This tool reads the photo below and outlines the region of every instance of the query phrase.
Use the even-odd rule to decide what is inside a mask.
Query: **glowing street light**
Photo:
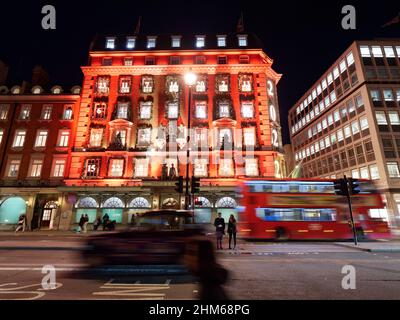
[[[185,84],[189,86],[189,87],[193,86],[196,82],[197,78],[197,75],[191,71],[187,72],[184,76],[184,78]]]

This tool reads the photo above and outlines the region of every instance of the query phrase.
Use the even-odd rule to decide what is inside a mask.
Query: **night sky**
[[[80,66],[87,63],[89,45],[96,33],[108,35],[133,33],[138,17],[142,15],[141,33],[146,34],[173,33],[212,33],[235,32],[237,22],[242,10],[244,15],[245,32],[255,32],[263,42],[265,51],[274,61],[274,69],[283,75],[278,87],[284,143],[289,143],[287,123],[287,111],[354,40],[400,37],[400,24],[384,28],[380,27],[400,13],[400,1],[377,0],[351,1],[285,1],[281,0],[249,1],[179,1],[167,0],[119,1],[115,0],[103,1],[48,1],[16,1],[2,2],[0,14],[0,59],[10,66],[11,72],[9,82],[14,84],[23,79],[30,80],[32,67],[40,63],[49,73],[52,84],[61,84],[67,91],[75,84],[81,85],[82,77]],[[55,5],[57,12],[57,30],[42,30],[41,25],[42,16],[41,7],[47,4]],[[357,12],[357,30],[342,30],[341,25],[342,16],[341,9],[346,4],[355,5]]]

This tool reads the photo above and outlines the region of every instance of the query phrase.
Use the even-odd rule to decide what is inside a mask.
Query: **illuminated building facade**
[[[338,178],[343,176],[373,180],[384,196],[386,208],[381,210],[371,210],[371,216],[385,219],[393,226],[400,226],[400,172],[399,168],[400,146],[400,42],[396,40],[377,40],[373,41],[355,41],[289,111],[289,122],[292,146],[296,163],[302,167],[302,177]]]

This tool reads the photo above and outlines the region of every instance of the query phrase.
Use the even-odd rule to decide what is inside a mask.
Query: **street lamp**
[[[192,86],[196,84],[197,79],[197,75],[191,71],[189,71],[184,75],[184,79],[185,83],[188,87],[188,110],[187,133],[187,151],[186,174],[186,179],[185,202],[185,209],[188,210],[189,208],[190,199],[189,186],[189,172],[190,150],[190,139],[191,117],[191,99],[192,91],[191,93]]]

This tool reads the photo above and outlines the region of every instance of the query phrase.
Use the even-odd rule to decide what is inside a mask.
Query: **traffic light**
[[[176,187],[175,186],[175,191],[179,193],[183,193],[183,176],[179,176],[178,180],[179,181],[175,183]]]
[[[201,198],[197,197],[196,197],[194,201],[195,206],[202,206],[203,205],[203,201],[199,200]]]
[[[360,193],[360,188],[359,190],[360,185],[359,184],[359,180],[357,179],[350,178],[348,179],[349,181],[350,193],[351,195],[355,195],[359,193]]]
[[[334,182],[334,190],[336,195],[342,195],[346,196],[348,193],[347,183],[346,183],[345,179],[336,179]]]
[[[197,193],[201,192],[200,191],[200,178],[198,178],[194,176],[192,176],[191,183],[191,192],[192,194]]]

